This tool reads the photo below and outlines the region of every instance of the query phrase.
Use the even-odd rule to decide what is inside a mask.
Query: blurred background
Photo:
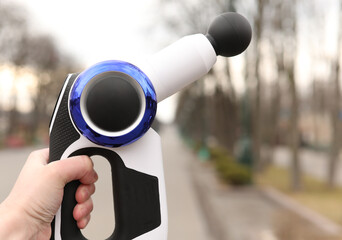
[[[126,60],[150,55],[186,35],[206,32],[208,25],[215,16],[225,11],[235,11],[245,16],[252,25],[253,37],[249,48],[241,55],[227,59],[220,57],[209,74],[174,96],[160,103],[154,127],[162,137],[169,215],[169,239],[262,240],[342,239],[342,168],[341,157],[342,129],[341,86],[342,0],[192,0],[187,1],[165,0],[86,1],[0,0],[0,202],[7,196],[30,151],[47,146],[49,141],[48,125],[59,92],[68,73],[79,72],[97,62],[110,59]],[[95,160],[100,177],[95,196],[95,208],[92,221],[84,232],[89,239],[105,239],[114,229],[109,165],[106,161]]]

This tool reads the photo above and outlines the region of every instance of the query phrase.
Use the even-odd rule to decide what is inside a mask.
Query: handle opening
[[[99,178],[95,185],[96,186],[96,190],[92,198],[94,206],[93,212],[91,214],[91,219],[88,225],[85,229],[81,230],[82,234],[88,239],[106,239],[110,237],[114,231],[115,227],[115,217],[113,193],[112,174],[111,168],[110,164],[107,159],[101,156],[97,155],[91,157],[94,163],[94,167],[99,176]]]

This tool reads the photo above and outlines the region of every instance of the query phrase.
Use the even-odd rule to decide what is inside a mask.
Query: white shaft
[[[214,49],[208,39],[202,34],[196,34],[194,35],[186,36],[148,58],[146,62],[138,64],[140,69],[147,75],[152,82],[156,92],[158,102],[159,102],[172,95],[191,83],[208,73],[216,61],[216,54]]]

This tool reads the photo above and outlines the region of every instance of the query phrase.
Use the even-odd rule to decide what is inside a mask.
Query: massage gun
[[[160,136],[150,127],[155,117],[157,103],[177,92],[187,85],[207,74],[216,61],[217,55],[228,57],[239,54],[245,50],[251,41],[251,28],[247,20],[237,13],[224,13],[215,18],[211,24],[206,35],[197,34],[184,37],[145,60],[132,63],[118,60],[111,60],[98,63],[80,73],[73,73],[68,75],[60,92],[50,123],[50,162],[65,159],[74,155],[102,156],[108,160],[111,166],[115,220],[115,228],[108,240],[167,240],[167,209]],[[52,224],[52,240],[73,240],[86,239],[78,228],[73,216],[73,209],[76,205],[75,192],[80,183],[75,180],[65,186],[62,204]]]

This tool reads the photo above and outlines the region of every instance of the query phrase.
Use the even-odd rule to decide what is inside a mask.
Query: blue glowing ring
[[[110,60],[95,64],[81,73],[77,78],[71,90],[69,101],[69,107],[71,116],[74,123],[82,135],[83,135],[91,141],[102,146],[117,147],[129,144],[137,140],[144,135],[150,127],[156,114],[157,106],[156,94],[152,84],[148,77],[137,67],[127,62],[115,60]],[[146,102],[145,112],[139,124],[131,131],[121,136],[107,136],[99,134],[88,125],[82,115],[80,105],[82,92],[89,81],[95,76],[108,71],[115,71],[125,73],[137,81],[141,87],[144,93]]]

